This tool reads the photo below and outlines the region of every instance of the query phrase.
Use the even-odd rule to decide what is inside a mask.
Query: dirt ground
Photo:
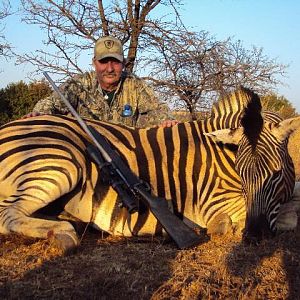
[[[127,239],[101,236],[100,232],[88,231],[83,237],[81,246],[73,253],[64,256],[51,242],[25,238],[18,236],[6,236],[0,235],[0,299],[189,299],[300,299],[300,230],[299,225],[296,231],[284,233],[268,240],[264,240],[256,245],[248,245],[241,242],[241,236],[229,235],[225,237],[216,237],[192,249],[186,250],[177,250],[172,242],[156,238],[141,238]]]

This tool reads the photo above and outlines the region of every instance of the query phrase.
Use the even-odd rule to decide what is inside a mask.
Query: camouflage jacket
[[[104,97],[102,90],[97,81],[95,72],[90,72],[83,75],[76,76],[60,86],[60,89],[73,106],[82,117],[93,119],[113,122],[136,127],[146,127],[160,124],[163,120],[170,119],[171,115],[169,110],[166,105],[159,103],[152,89],[144,83],[144,81],[134,75],[130,75],[123,73],[118,87],[110,104]],[[45,114],[68,114],[68,110],[55,93],[37,102],[33,111]],[[130,104],[129,116],[125,116],[124,106]]]

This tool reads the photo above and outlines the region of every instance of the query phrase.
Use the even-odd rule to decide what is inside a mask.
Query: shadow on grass
[[[233,247],[231,252],[227,254],[226,262],[229,274],[234,277],[242,279],[241,293],[244,293],[246,299],[252,297],[251,299],[284,299],[293,300],[300,299],[300,230],[299,226],[295,231],[282,233],[272,238],[263,240],[259,244],[253,245],[242,242]]]
[[[99,233],[89,232],[83,240],[81,245],[74,253],[67,255],[60,254],[46,241],[27,240],[19,237],[14,240],[5,237],[1,242],[2,262],[0,276],[0,291],[1,299],[47,299],[51,298],[56,299],[149,299],[154,291],[165,281],[170,277],[170,262],[175,256],[178,251],[174,245],[159,239],[144,238],[124,239],[108,237],[100,238]]]

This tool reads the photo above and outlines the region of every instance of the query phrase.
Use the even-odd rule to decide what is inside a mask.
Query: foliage
[[[18,119],[30,112],[31,112],[36,102],[41,99],[51,94],[51,89],[47,83],[43,81],[27,84],[22,81],[10,84],[5,88],[0,90],[0,124],[2,125],[10,121]]]
[[[293,106],[285,97],[276,95],[277,94],[271,93],[262,97],[261,98],[262,105],[264,110],[267,110],[277,112],[281,117],[285,119],[297,116],[296,110]]]

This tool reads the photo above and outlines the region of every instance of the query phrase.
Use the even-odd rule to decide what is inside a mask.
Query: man
[[[124,71],[125,62],[122,44],[118,39],[110,36],[106,36],[101,38],[96,42],[94,50],[93,65],[96,71],[73,77],[60,87],[61,90],[77,111],[83,117],[123,124],[136,127],[143,127],[157,125],[161,124],[164,127],[170,127],[178,122],[170,119],[170,113],[166,106],[159,103],[156,98],[152,89],[136,76],[128,74]],[[68,110],[62,103],[58,96],[55,93],[50,96],[37,102],[32,112],[25,117],[35,116],[41,114],[67,114]]]

